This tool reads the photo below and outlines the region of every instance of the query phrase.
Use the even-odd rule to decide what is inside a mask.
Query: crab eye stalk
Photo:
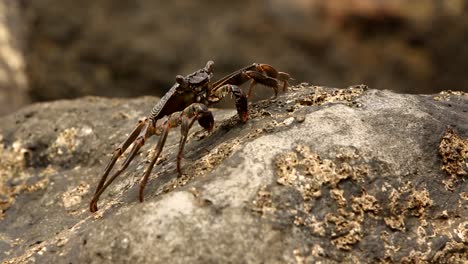
[[[176,81],[179,85],[183,87],[187,87],[188,86],[188,82],[185,77],[181,75],[177,75],[176,77]]]
[[[214,71],[213,70],[214,62],[210,60],[211,61],[208,61],[205,67],[206,71],[210,73]]]

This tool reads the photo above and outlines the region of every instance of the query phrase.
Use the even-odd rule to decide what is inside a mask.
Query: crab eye
[[[214,62],[210,60],[211,61],[208,61],[205,67],[206,71],[211,73],[213,70],[213,68]]]
[[[176,78],[176,82],[180,85],[184,87],[187,87],[188,86],[188,82],[187,82],[186,78],[181,75],[177,75]]]

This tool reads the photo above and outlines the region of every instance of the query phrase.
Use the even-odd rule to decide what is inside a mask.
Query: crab
[[[155,154],[151,159],[149,164],[140,183],[139,196],[140,203],[144,201],[144,189],[153,168],[164,146],[169,131],[175,127],[181,126],[181,135],[177,158],[177,170],[179,177],[182,175],[181,162],[183,155],[183,151],[191,126],[197,121],[205,129],[211,132],[214,125],[214,117],[208,107],[218,102],[228,95],[235,96],[235,103],[240,122],[245,123],[248,118],[248,103],[247,99],[256,84],[260,84],[273,88],[275,98],[282,87],[283,92],[287,90],[290,75],[284,72],[280,72],[268,64],[255,63],[235,71],[216,81],[212,81],[214,61],[208,61],[205,67],[185,76],[177,75],[175,79],[176,83],[171,88],[155,105],[147,118],[140,120],[127,138],[115,148],[111,159],[105,169],[90,203],[90,211],[95,213],[98,209],[97,205],[99,198],[109,185],[127,168],[147,139],[155,135],[160,137],[155,147]],[[107,178],[117,161],[130,146],[132,146],[129,154],[120,166],[108,180]],[[238,86],[250,81],[247,94]]]

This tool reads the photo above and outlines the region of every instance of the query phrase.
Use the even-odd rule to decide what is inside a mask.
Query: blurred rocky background
[[[289,72],[299,82],[341,87],[351,84],[364,83],[373,88],[386,89],[407,93],[432,93],[444,90],[468,90],[468,14],[468,0],[326,0],[261,0],[216,1],[200,0],[155,1],[151,0],[81,0],[0,0],[0,116],[30,102],[51,100],[91,95],[119,97],[145,95],[162,95],[173,84],[175,75],[189,73],[205,65],[207,60],[214,60],[216,76],[221,76],[253,62],[269,63],[281,70]]]
[[[25,41],[25,24],[20,12],[18,3],[14,1],[0,0],[0,116],[10,112],[30,102],[29,85],[28,87],[25,61],[23,53]]]

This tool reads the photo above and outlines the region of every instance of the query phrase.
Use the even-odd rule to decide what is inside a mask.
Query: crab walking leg
[[[206,105],[199,103],[193,103],[180,112],[176,112],[161,120],[156,125],[156,134],[160,135],[160,138],[155,148],[156,152],[155,156],[151,160],[149,165],[140,184],[139,198],[142,203],[144,199],[144,189],[147,183],[150,174],[163,148],[170,129],[174,127],[181,126],[181,140],[179,146],[178,161],[177,168],[180,175],[180,160],[182,156],[182,153],[189,131],[195,120],[198,120],[201,126],[209,131],[213,128],[214,120],[211,112]]]
[[[264,73],[268,76],[278,80],[278,81],[283,82],[283,91],[284,93],[287,89],[288,84],[289,85],[288,81],[292,79],[288,73],[284,72],[279,72],[270,65],[266,64],[257,64],[255,69],[259,72],[263,72]]]
[[[188,135],[188,133],[191,127],[195,121],[196,117],[191,118],[186,118],[182,117],[181,130],[181,136],[179,144],[179,149],[177,157],[177,170],[180,178],[182,176],[181,165],[181,161],[183,157],[183,151]]]
[[[144,144],[145,139],[150,136],[148,132],[149,127],[151,126],[149,122],[145,122],[145,125],[134,142],[133,148],[124,162],[121,166],[108,181],[106,181],[104,185],[95,193],[92,200],[90,204],[90,211],[95,212],[98,210],[97,205],[100,196],[111,183],[125,170],[136,155],[140,149]]]
[[[170,129],[170,124],[167,124],[162,133],[156,146],[156,153],[154,157],[151,160],[150,164],[147,169],[141,182],[140,181],[139,198],[140,202],[144,202],[144,189],[147,183],[150,174],[154,166],[154,165],[158,158],[164,146],[168,133]]]
[[[248,118],[248,104],[247,97],[239,86],[231,84],[225,84],[212,90],[213,94],[209,99],[210,103],[217,103],[227,95],[229,94],[235,96],[235,103],[238,114],[241,122],[245,123]]]
[[[137,125],[128,138],[115,149],[114,152],[113,156],[111,160],[108,164],[106,168],[96,189],[95,194],[98,193],[104,184],[106,180],[108,175],[112,169],[118,159],[135,140],[143,127],[145,124],[146,120],[140,120]]]
[[[251,93],[251,91],[256,84],[259,83],[272,88],[274,90],[275,96],[273,97],[277,97],[278,93],[278,81],[274,78],[267,76],[263,75],[261,72],[255,71],[247,71],[243,73],[246,77],[252,80],[247,93],[247,97],[249,97]]]
[[[289,74],[284,72],[278,72],[278,74],[277,79],[282,82],[283,82],[283,92],[286,92],[289,85],[289,80],[293,80],[295,79],[291,78]]]

